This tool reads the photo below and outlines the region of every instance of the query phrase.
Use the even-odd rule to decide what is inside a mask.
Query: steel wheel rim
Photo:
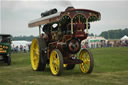
[[[80,53],[80,59],[84,62],[80,64],[80,69],[83,73],[87,73],[89,71],[90,65],[90,56],[88,52],[84,50],[83,49]]]
[[[51,72],[55,75],[57,75],[59,72],[60,65],[59,56],[56,51],[52,51],[50,57],[50,64]]]
[[[31,62],[33,70],[37,70],[39,62],[39,46],[37,40],[38,39],[34,39],[32,42],[31,49]]]

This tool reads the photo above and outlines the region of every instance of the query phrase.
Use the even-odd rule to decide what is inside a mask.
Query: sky
[[[99,21],[93,22],[91,23],[91,27],[89,31],[89,33],[93,33],[99,35],[101,32],[109,30],[121,29],[128,28],[128,1],[126,0],[99,0],[87,0],[83,1],[79,0],[42,0],[0,0],[0,21],[0,33],[4,34],[10,34],[14,36],[26,35],[27,36],[32,35],[36,36],[39,34],[38,31],[38,27],[33,28],[29,28],[28,25],[28,24],[30,21],[41,17],[40,15],[42,11],[43,12],[49,10],[53,8],[57,8],[59,12],[60,11],[64,11],[68,6],[73,6],[76,8],[89,9],[97,11],[101,13],[101,20]]]

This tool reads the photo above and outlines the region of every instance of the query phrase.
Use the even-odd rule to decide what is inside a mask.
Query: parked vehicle
[[[0,34],[0,61],[3,61],[9,65],[11,64],[11,35],[7,34]]]

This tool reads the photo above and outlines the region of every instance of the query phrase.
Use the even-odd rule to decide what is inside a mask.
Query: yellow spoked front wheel
[[[56,49],[52,51],[50,55],[50,65],[51,73],[56,76],[60,75],[62,73],[63,69],[63,57],[61,53],[58,49]]]
[[[80,64],[80,69],[82,73],[91,73],[93,69],[94,65],[94,60],[92,55],[90,51],[86,49],[83,49],[80,51],[79,58],[84,62]]]

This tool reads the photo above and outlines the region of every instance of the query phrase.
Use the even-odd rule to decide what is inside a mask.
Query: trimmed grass
[[[17,53],[12,54],[12,65],[10,66],[5,65],[7,64],[0,63],[0,85],[124,85],[128,84],[128,47],[123,47],[125,48],[120,47],[118,48],[101,48],[91,49],[92,52],[94,57],[94,69],[92,73],[90,74],[82,74],[79,69],[79,65],[76,65],[75,69],[71,70],[64,70],[63,74],[60,76],[52,76],[52,74],[50,72],[49,66],[47,66],[45,71],[44,72],[34,71],[32,70],[31,66],[29,53]]]

